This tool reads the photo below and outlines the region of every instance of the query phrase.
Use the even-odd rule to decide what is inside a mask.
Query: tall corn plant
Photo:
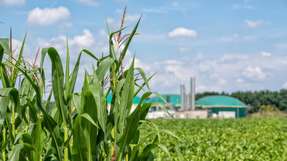
[[[130,161],[152,160],[153,156],[151,151],[157,143],[156,139],[150,144],[144,147],[139,146],[140,126],[143,119],[144,121],[151,104],[144,101],[152,94],[149,90],[148,82],[152,77],[147,78],[142,68],[135,68],[134,60],[126,67],[124,62],[128,51],[129,46],[136,33],[140,21],[139,20],[131,33],[121,36],[123,31],[122,27],[118,31],[110,33],[109,40],[109,51],[105,56],[97,57],[89,50],[84,49],[80,52],[75,65],[70,73],[70,53],[67,42],[66,65],[64,69],[60,56],[56,49],[51,47],[42,49],[41,56],[40,66],[37,67],[27,64],[22,57],[23,53],[24,41],[17,59],[13,59],[12,49],[12,43],[5,43],[8,41],[0,41],[0,70],[2,87],[0,91],[0,123],[1,133],[0,137],[1,145],[1,160],[26,161],[100,161],[104,160],[111,161],[131,160]],[[77,93],[74,90],[80,66],[81,58],[84,53],[96,62],[91,73],[85,73],[81,91]],[[47,92],[45,70],[43,67],[44,62],[48,57],[52,66],[52,90]],[[136,95],[141,97],[139,104],[133,109],[133,99]],[[112,95],[112,102],[108,104],[107,99],[108,95]],[[48,97],[43,97],[46,92],[50,93]],[[16,79],[21,83],[16,85]]]

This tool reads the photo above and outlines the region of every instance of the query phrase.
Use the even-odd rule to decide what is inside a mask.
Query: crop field
[[[216,160],[226,160],[228,161],[233,160],[237,161],[246,160],[266,161],[270,160],[275,161],[283,161],[287,160],[287,118],[281,117],[276,118],[254,118],[223,120],[157,120],[151,121],[158,127],[159,141],[161,146],[157,147],[155,152],[157,160],[201,160],[205,161]],[[150,125],[144,125],[143,130],[144,135],[142,139],[142,143],[148,143],[151,135],[150,134],[155,132],[151,129]],[[166,131],[165,130],[171,131],[177,136],[174,136]]]
[[[100,55],[86,48],[82,48],[78,51],[70,50],[68,37],[65,43],[65,50],[59,50],[52,46],[38,49],[33,62],[24,58],[27,34],[17,49],[14,51],[12,29],[10,29],[9,37],[0,38],[0,161],[151,161],[155,160],[164,161],[178,160],[183,161],[196,160],[210,161],[214,160],[239,161],[245,160],[276,161],[287,161],[287,116],[218,120],[211,119],[201,120],[146,120],[147,114],[154,105],[146,100],[154,95],[149,84],[155,75],[150,73],[146,73],[144,69],[137,66],[136,57],[130,58],[130,45],[137,34],[141,18],[137,22],[131,31],[127,31],[124,23],[126,12],[126,7],[121,20],[121,27],[117,30],[109,30],[106,51]],[[88,67],[83,67],[82,56],[94,62]],[[70,53],[79,52],[74,59]],[[133,104],[135,98],[139,98],[137,104]],[[264,108],[274,110],[269,105]],[[283,100],[287,99],[284,97],[277,97]]]

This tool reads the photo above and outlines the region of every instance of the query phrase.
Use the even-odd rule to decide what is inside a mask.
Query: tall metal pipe
[[[184,110],[186,107],[186,96],[185,87],[182,83],[180,86],[180,90],[181,102],[181,110]]]
[[[190,86],[189,101],[189,108],[191,108],[191,110],[195,110],[195,98],[196,88],[195,90],[196,86],[196,81],[195,77],[191,77],[190,80]]]

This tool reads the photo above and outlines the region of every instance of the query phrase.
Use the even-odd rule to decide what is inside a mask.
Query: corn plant
[[[12,42],[7,39],[0,39],[0,75],[2,87],[0,90],[0,125],[1,161],[103,161],[101,160],[114,161],[128,160],[130,161],[153,160],[153,155],[152,150],[157,143],[156,139],[144,147],[139,144],[140,133],[139,128],[146,116],[151,104],[145,101],[151,94],[148,83],[151,78],[146,76],[143,69],[135,67],[134,60],[126,67],[124,63],[129,46],[136,33],[140,20],[139,20],[131,32],[132,33],[121,36],[124,29],[122,26],[118,31],[110,33],[109,38],[109,52],[102,56],[98,57],[90,51],[86,49],[82,49],[79,54],[76,63],[70,72],[70,53],[67,41],[65,69],[60,55],[56,49],[52,47],[41,49],[41,57],[39,66],[27,63],[23,58],[23,50],[25,43],[25,38],[16,59],[13,54],[12,47]],[[95,63],[92,72],[85,72],[81,90],[77,92],[74,91],[82,57],[84,55],[89,56]],[[44,61],[50,61],[52,73],[51,77],[52,87],[50,91],[47,87],[46,77],[44,65]],[[134,96],[140,96],[141,100],[137,106],[132,109]],[[110,94],[113,100],[108,105],[107,98]],[[50,93],[46,98],[45,93]]]

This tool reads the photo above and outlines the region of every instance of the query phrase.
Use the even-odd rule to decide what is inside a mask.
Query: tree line
[[[205,96],[216,95],[224,95],[234,97],[240,100],[249,106],[249,112],[253,113],[254,112],[258,112],[262,106],[267,105],[269,105],[282,111],[287,111],[287,89],[282,89],[278,91],[263,90],[259,91],[238,91],[230,93],[224,92],[208,92],[198,93],[196,96],[196,100]]]

